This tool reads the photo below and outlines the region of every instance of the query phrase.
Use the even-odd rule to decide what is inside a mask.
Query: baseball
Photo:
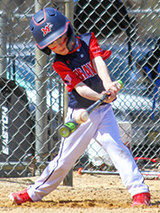
[[[77,111],[74,116],[75,121],[79,124],[83,123],[87,121],[89,116],[88,113],[85,109],[81,109],[77,110]]]

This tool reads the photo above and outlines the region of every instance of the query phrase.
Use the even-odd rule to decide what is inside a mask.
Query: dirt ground
[[[145,183],[149,185],[150,189],[152,206],[148,207],[142,206],[132,208],[131,206],[132,200],[128,192],[124,187],[119,176],[113,175],[94,175],[86,174],[80,175],[75,170],[73,173],[73,187],[69,187],[61,185],[54,191],[45,197],[41,202],[29,203],[25,203],[20,206],[12,205],[11,201],[7,198],[11,191],[19,191],[24,189],[34,182],[37,177],[27,178],[0,178],[0,212],[21,213],[47,213],[51,212],[62,213],[108,213],[135,213],[140,212],[151,213],[160,212],[160,180],[145,180]]]

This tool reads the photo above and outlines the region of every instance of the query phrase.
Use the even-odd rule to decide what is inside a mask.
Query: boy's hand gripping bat
[[[96,102],[86,109],[82,109],[78,110],[74,118],[70,120],[61,126],[59,130],[59,134],[63,137],[65,138],[69,136],[79,127],[81,123],[85,122],[88,118],[89,114],[101,104],[104,100],[108,98],[108,95],[106,94],[103,96],[97,101]],[[121,88],[123,88],[123,82],[120,80],[116,81],[121,84]]]

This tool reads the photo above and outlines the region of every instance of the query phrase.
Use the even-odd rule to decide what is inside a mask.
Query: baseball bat
[[[71,119],[60,127],[59,132],[60,135],[65,138],[70,136],[70,135],[81,125],[77,123],[73,117],[72,119]],[[102,96],[99,100],[94,103],[89,107],[86,110],[88,114],[89,114],[99,106],[104,100],[108,98],[108,95],[106,94]],[[121,84],[121,88],[123,88],[123,82],[120,80],[116,81]]]

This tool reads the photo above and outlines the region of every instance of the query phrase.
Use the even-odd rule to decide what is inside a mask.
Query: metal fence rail
[[[158,171],[159,165],[160,146],[159,122],[160,124],[159,112],[160,110],[158,84],[159,73],[157,68],[159,61],[159,47],[158,40],[160,33],[159,17],[160,15],[160,1],[141,1],[125,0],[119,5],[117,0],[109,0],[101,1],[91,0],[87,1],[83,0],[75,1],[74,2],[74,9],[67,10],[66,4],[73,2],[60,0],[54,1],[49,0],[37,1],[31,0],[27,1],[7,0],[1,0],[0,5],[0,88],[1,92],[0,99],[0,111],[1,117],[0,132],[0,176],[23,176],[40,174],[50,160],[54,158],[58,151],[61,138],[58,134],[58,129],[61,125],[66,111],[66,106],[67,100],[64,94],[63,84],[59,77],[52,68],[52,62],[54,58],[54,54],[49,58],[36,49],[34,42],[29,29],[29,23],[32,16],[35,12],[44,7],[53,6],[68,16],[73,24],[77,34],[93,31],[98,39],[103,48],[112,50],[112,56],[106,62],[113,80],[121,78],[125,85],[123,89],[119,94],[117,99],[113,104],[113,108],[119,124],[119,127],[123,142],[128,146],[139,166],[143,170],[151,170]],[[75,164],[74,169],[78,169],[82,167],[84,171],[100,171],[117,173],[107,153],[103,151],[93,139],[87,149]],[[147,64],[150,68],[147,70]]]

